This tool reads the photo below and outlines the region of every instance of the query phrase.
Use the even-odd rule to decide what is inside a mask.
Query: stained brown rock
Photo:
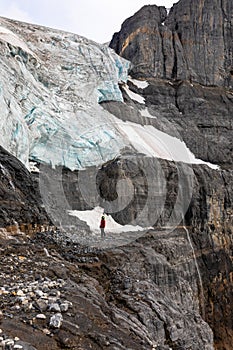
[[[232,78],[232,56],[233,52],[232,35],[232,22],[233,6],[231,0],[212,0],[202,1],[182,0],[173,6],[167,17],[164,9],[155,5],[149,6],[145,6],[122,24],[121,32],[115,33],[110,43],[110,45],[116,52],[132,62],[132,73],[137,77],[150,77],[180,79],[182,80],[187,79],[205,85],[215,85],[232,87],[233,83]]]

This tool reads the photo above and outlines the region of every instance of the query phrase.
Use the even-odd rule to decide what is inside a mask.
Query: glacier
[[[29,165],[38,163],[49,164],[54,168],[59,165],[64,166],[72,170],[78,170],[93,166],[99,166],[121,154],[126,147],[150,157],[158,157],[191,163],[201,163],[187,148],[184,142],[179,142],[175,138],[169,139],[167,135],[150,126],[145,127],[132,123],[123,122],[101,106],[101,102],[111,101],[124,102],[120,85],[133,103],[145,104],[144,97],[130,90],[127,82],[132,83],[141,89],[145,89],[150,84],[146,81],[138,81],[128,76],[130,62],[120,57],[109,47],[87,39],[79,35],[41,26],[0,18],[0,48],[2,57],[0,87],[0,111],[1,115],[0,124],[1,134],[0,145],[14,155],[26,165],[29,170],[36,171],[37,167]],[[141,115],[149,119],[157,118],[149,113],[147,109],[141,109]],[[173,148],[175,143],[178,147],[180,156],[174,155]]]
[[[112,159],[119,153],[124,144],[123,138],[116,129],[111,114],[104,110],[99,103],[105,101],[124,101],[118,83],[126,83],[130,62],[118,56],[113,50],[108,47],[74,34],[26,23],[0,18],[0,45],[2,60],[2,65],[0,85],[0,108],[1,118],[0,122],[1,136],[0,144],[19,159],[29,168],[29,160],[41,163],[49,163],[53,166],[63,165],[71,169],[78,169]]]

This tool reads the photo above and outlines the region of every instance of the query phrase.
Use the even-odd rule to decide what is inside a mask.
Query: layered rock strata
[[[173,6],[168,15],[164,7],[158,7],[154,5],[145,6],[123,23],[120,32],[114,34],[110,46],[120,55],[130,60],[133,63],[132,72],[135,76],[148,78],[152,77],[194,81],[204,85],[214,85],[232,87],[233,82],[232,77],[233,73],[232,56],[233,52],[232,41],[232,22],[233,6],[231,0],[209,0],[203,1],[181,0]]]

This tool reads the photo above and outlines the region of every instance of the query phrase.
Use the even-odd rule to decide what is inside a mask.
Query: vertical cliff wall
[[[233,2],[226,0],[196,0],[181,0],[172,7],[168,15],[163,7],[145,6],[123,23],[120,32],[114,34],[110,45],[116,52],[132,62],[131,77],[149,81],[150,85],[143,91],[133,86],[133,92],[143,93],[147,107],[156,119],[157,126],[161,121],[160,128],[166,129],[168,120],[179,131],[186,143],[197,157],[219,164],[221,168],[217,172],[201,166],[193,166],[194,175],[194,187],[190,204],[185,216],[185,222],[189,230],[200,272],[203,293],[199,294],[199,301],[203,303],[202,316],[210,325],[214,333],[215,349],[232,349],[232,332],[233,328],[231,307],[232,303],[232,256],[233,204],[232,171],[233,148],[232,143],[232,113],[233,21]],[[168,205],[163,213],[168,213],[175,199],[168,195]],[[169,184],[173,183],[175,177],[170,176]],[[167,193],[175,193],[171,186]],[[117,108],[107,106],[114,112]],[[171,164],[167,169],[172,169]]]
[[[218,85],[232,87],[233,82],[232,78],[233,74],[233,47],[232,40],[233,24],[232,20],[233,10],[233,5],[231,0],[199,0],[194,2],[191,0],[182,0],[173,6],[168,16],[164,7],[158,7],[155,5],[145,6],[134,15],[125,21],[122,25],[121,31],[113,36],[110,46],[120,55],[130,60],[133,64],[132,73],[139,77],[150,77],[180,79],[186,79],[197,82],[204,85]]]

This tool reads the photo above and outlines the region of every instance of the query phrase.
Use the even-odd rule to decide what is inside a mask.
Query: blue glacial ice
[[[23,26],[19,36],[13,24],[4,19],[0,19],[0,43],[3,52],[0,67],[1,72],[0,89],[0,114],[1,145],[21,160],[29,168],[29,160],[51,164],[52,166],[63,165],[71,169],[80,169],[92,165],[100,164],[116,156],[124,145],[124,140],[115,126],[116,122],[112,115],[102,108],[99,102],[106,101],[124,101],[118,83],[127,82],[129,62],[120,57],[110,48],[74,34],[32,25]]]

